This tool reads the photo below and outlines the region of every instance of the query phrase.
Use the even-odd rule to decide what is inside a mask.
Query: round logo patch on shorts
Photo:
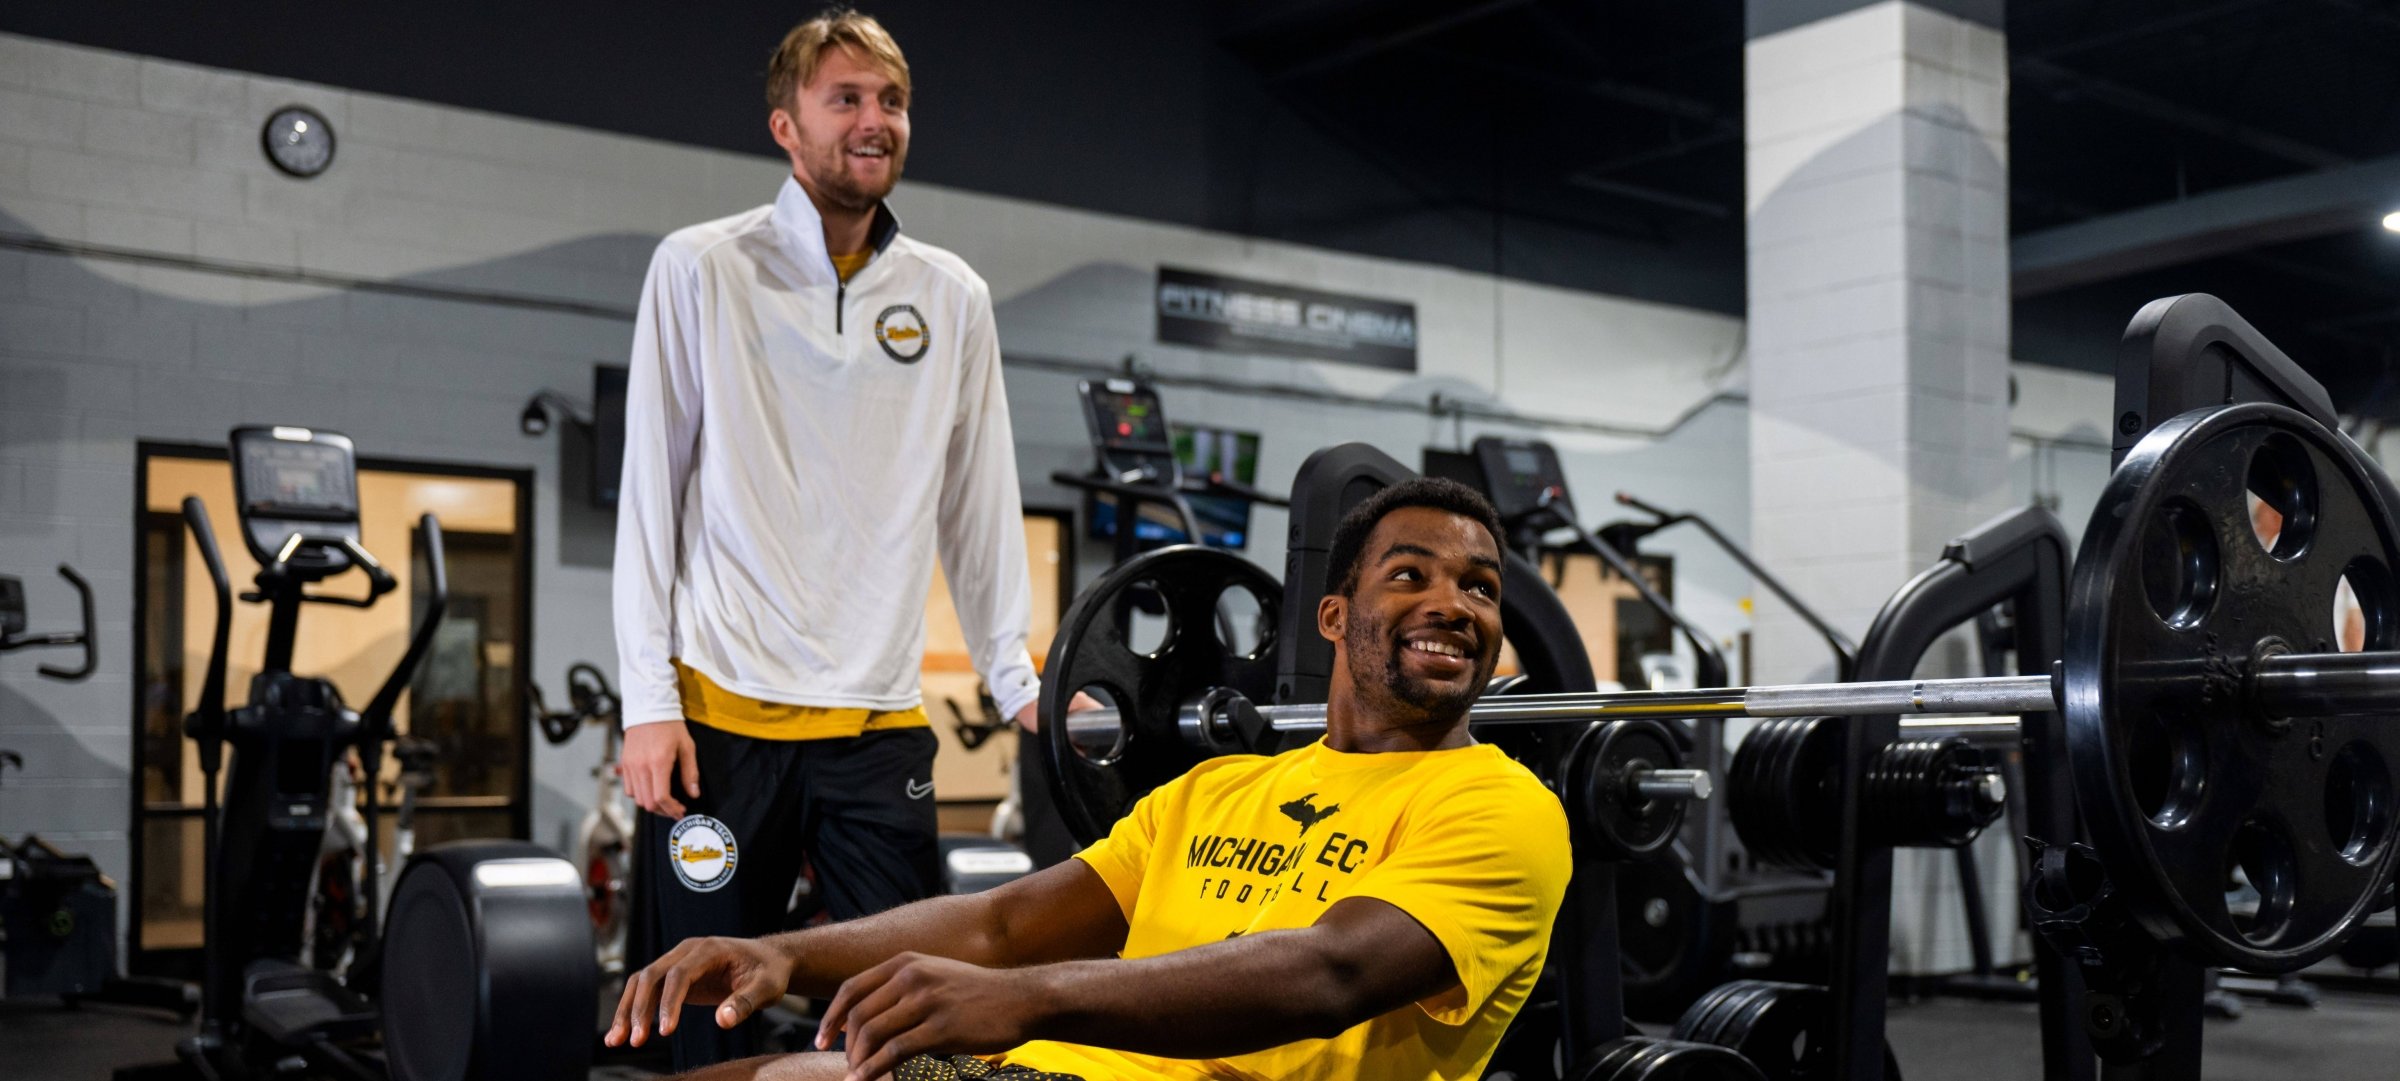
[[[738,858],[738,849],[730,829],[716,819],[702,815],[691,815],[680,820],[673,826],[668,839],[670,861],[677,876],[687,888],[697,892],[710,892],[721,888],[733,879]]]
[[[874,336],[883,349],[891,358],[904,364],[914,363],[924,355],[930,344],[930,330],[923,318],[913,306],[900,304],[888,307],[879,314],[874,325]]]

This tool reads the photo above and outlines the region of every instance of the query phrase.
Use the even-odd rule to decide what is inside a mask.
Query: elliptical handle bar
[[[203,770],[214,770],[224,728],[225,706],[226,657],[232,611],[232,589],[205,505],[198,496],[187,496],[182,504],[183,517],[202,556],[211,581],[216,609],[210,656],[199,701],[186,723],[186,732],[199,740]]]
[[[224,962],[219,936],[213,933],[217,925],[220,812],[217,783],[226,731],[225,697],[226,661],[233,601],[230,581],[203,501],[197,496],[187,496],[182,503],[183,517],[202,556],[210,577],[216,611],[209,658],[198,706],[185,720],[185,733],[195,740],[203,781],[203,926],[211,931],[204,938],[204,993],[201,1008],[203,1033],[239,1014],[238,1000],[228,999],[221,973]]]
[[[446,556],[441,528],[434,514],[427,513],[419,519],[418,529],[427,556],[429,594],[425,616],[413,632],[407,651],[361,715],[367,724],[366,739],[377,743],[391,737],[389,720],[399,695],[403,692],[431,646],[447,605]],[[344,545],[370,574],[375,596],[396,587],[392,577],[353,543],[345,541]],[[344,599],[326,598],[341,603],[356,603]]]
[[[83,653],[80,664],[72,668],[43,664],[37,670],[45,677],[66,681],[78,681],[88,677],[96,667],[93,633],[94,615],[93,594],[88,582],[69,565],[62,562],[56,569],[78,592],[80,600],[81,625],[79,630],[72,632],[54,632],[16,636],[0,633],[0,653],[17,649],[80,646]]]
[[[79,666],[68,668],[44,664],[37,667],[41,675],[62,680],[80,680],[86,678],[94,671],[96,663],[96,644],[93,637],[94,613],[94,597],[89,583],[69,565],[63,563],[58,566],[58,571],[79,593],[81,629],[57,644],[76,645],[81,647],[82,660]]]
[[[1695,658],[1695,687],[1720,687],[1728,684],[1730,670],[1724,655],[1707,633],[1694,626],[1650,584],[1633,562],[1574,518],[1568,509],[1558,509],[1553,515],[1575,533],[1576,537],[1622,577],[1643,601],[1683,635],[1693,649]],[[1540,509],[1551,510],[1561,503],[1559,489],[1549,488],[1542,492],[1538,502]]]
[[[397,587],[396,579],[352,537],[336,537],[311,541],[305,534],[294,532],[279,552],[273,566],[268,569],[267,576],[282,578],[287,574],[285,568],[291,556],[307,543],[329,544],[343,552],[351,566],[363,571],[369,577],[369,592],[363,599],[324,594],[303,593],[298,596],[302,602],[331,604],[368,609],[383,596]],[[244,600],[258,601],[268,599],[264,593],[244,594]]]
[[[336,542],[351,558],[355,566],[360,567],[370,578],[370,588],[369,603],[396,588],[396,580],[377,560],[353,539],[341,536]]]
[[[1704,532],[1722,551],[1735,560],[1823,638],[1836,657],[1836,682],[1848,682],[1854,678],[1857,667],[1857,646],[1849,637],[1834,627],[1800,599],[1782,582],[1759,565],[1740,547],[1709,521],[1695,512],[1669,512],[1619,490],[1614,501],[1659,519],[1649,529],[1654,531],[1688,521]]]

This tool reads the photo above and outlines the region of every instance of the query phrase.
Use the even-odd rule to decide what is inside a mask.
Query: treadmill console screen
[[[1562,469],[1553,447],[1542,441],[1509,440],[1488,436],[1475,440],[1474,455],[1484,475],[1485,488],[1503,519],[1519,520],[1543,511],[1542,496],[1545,491],[1552,492],[1549,514],[1571,520],[1573,511]]]
[[[1122,389],[1116,380],[1094,388],[1090,396],[1095,424],[1095,436],[1104,447],[1151,450],[1170,447],[1170,435],[1156,393],[1146,386],[1135,385]]]

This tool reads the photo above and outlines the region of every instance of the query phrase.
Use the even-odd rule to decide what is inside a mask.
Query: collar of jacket
[[[822,218],[807,192],[794,177],[787,176],[775,202],[771,217],[778,236],[800,270],[814,283],[831,284],[839,281],[826,246]],[[887,204],[879,203],[869,229],[869,246],[880,255],[899,234],[900,222]]]

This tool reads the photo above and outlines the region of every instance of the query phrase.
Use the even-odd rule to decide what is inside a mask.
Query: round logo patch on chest
[[[677,876],[687,888],[697,892],[711,892],[724,886],[733,879],[738,859],[737,845],[729,828],[716,819],[702,815],[691,815],[680,820],[673,826],[668,839],[670,862]]]
[[[874,336],[881,347],[891,358],[904,364],[917,362],[930,347],[930,330],[920,313],[912,305],[898,304],[886,308],[878,316],[874,325]]]

